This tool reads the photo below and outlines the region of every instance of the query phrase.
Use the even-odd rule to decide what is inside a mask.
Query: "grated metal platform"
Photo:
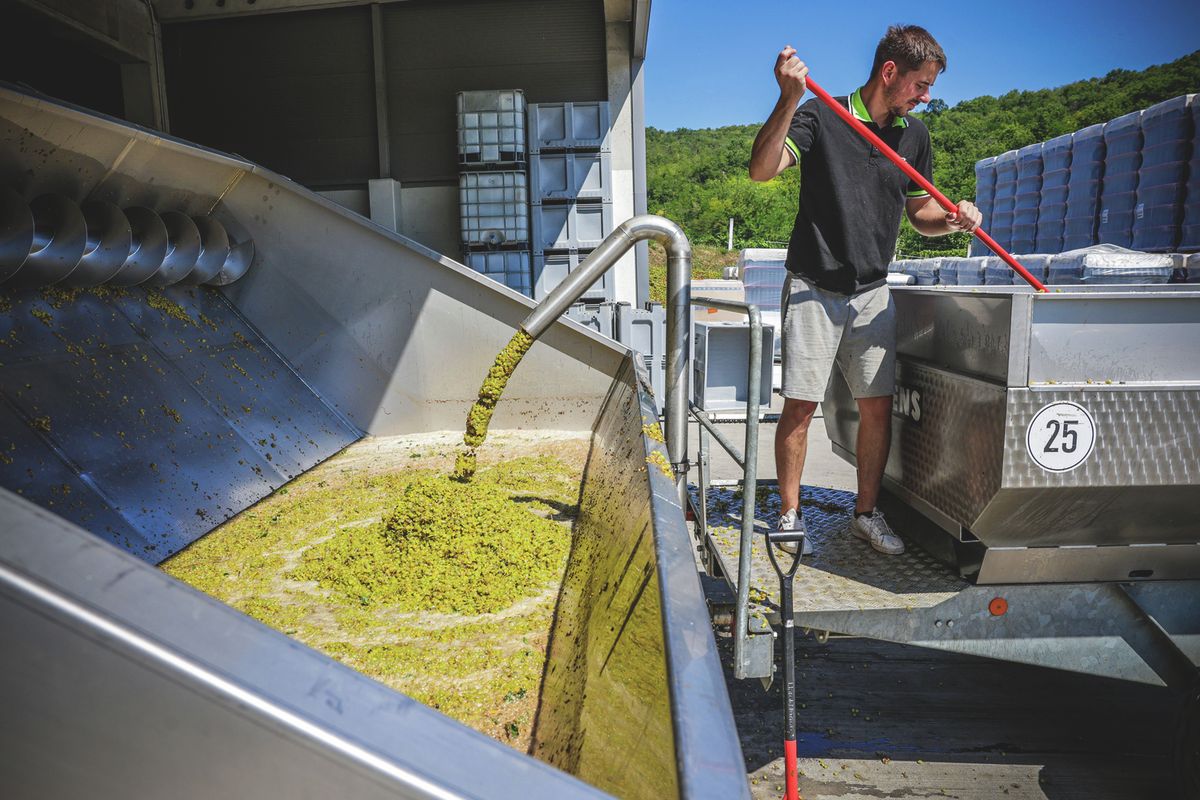
[[[807,613],[847,611],[929,608],[951,598],[971,585],[952,570],[909,541],[906,553],[894,557],[878,553],[850,532],[855,493],[804,485],[802,492],[802,511],[815,552],[802,560],[795,581],[795,614],[798,621]],[[742,509],[741,497],[734,489],[709,488],[707,522],[709,546],[731,588],[735,590]],[[781,511],[778,493],[772,487],[760,487],[756,506],[755,541],[752,546],[751,599],[775,625],[778,621],[778,582],[766,552],[764,535]]]

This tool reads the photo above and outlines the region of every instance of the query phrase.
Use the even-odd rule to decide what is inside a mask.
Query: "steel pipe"
[[[676,223],[657,215],[640,215],[624,222],[534,309],[519,326],[535,340],[568,309],[597,280],[639,241],[654,240],[666,247],[668,257],[666,334],[667,338],[665,436],[669,457],[675,470],[677,488],[681,505],[685,502],[687,412],[686,369],[688,354],[690,309],[691,247],[686,235]]]
[[[741,452],[692,406],[693,415],[743,470],[743,501],[741,533],[740,537],[734,631],[734,673],[738,679],[749,677],[747,669],[749,664],[748,647],[750,634],[748,609],[752,550],[757,493],[758,434],[762,351],[761,314],[757,306],[746,302],[709,298],[695,300],[696,305],[747,314],[749,322],[749,363],[747,367],[747,408],[745,434],[745,451]],[[700,513],[706,514],[706,507]]]
[[[739,468],[745,468],[745,459],[741,450],[721,432],[717,426],[705,416],[703,410],[693,403],[689,403],[689,408],[694,419],[709,433],[734,461]]]

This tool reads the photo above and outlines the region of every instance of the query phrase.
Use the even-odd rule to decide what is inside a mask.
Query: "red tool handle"
[[[834,111],[858,133],[869,141],[910,178],[925,190],[948,212],[957,213],[957,207],[929,181],[901,157],[809,77],[805,77],[807,86],[814,94]],[[989,235],[981,228],[976,228],[974,234],[1033,287],[1040,292],[1047,292],[1046,287],[1017,261]]]
[[[785,755],[785,793],[782,800],[800,800],[798,785],[797,741],[793,739],[784,741]]]

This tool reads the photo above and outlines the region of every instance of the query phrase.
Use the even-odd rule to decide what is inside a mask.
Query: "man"
[[[753,181],[767,181],[797,163],[802,173],[799,207],[789,244],[782,309],[783,409],[776,433],[775,451],[782,512],[778,525],[780,530],[805,530],[800,510],[800,486],[807,446],[807,432],[836,362],[856,399],[860,417],[857,443],[858,489],[852,532],[883,554],[900,554],[905,547],[875,507],[890,444],[895,342],[894,308],[886,282],[886,269],[894,251],[902,210],[919,232],[929,237],[976,229],[982,216],[971,202],[959,202],[956,213],[946,213],[931,197],[816,97],[797,107],[806,89],[807,68],[790,45],[779,54],[774,71],[780,90],[779,101],[754,141],[749,170]],[[937,76],[947,67],[945,53],[929,33],[919,26],[892,26],[879,43],[868,83],[839,102],[928,179],[933,171],[928,129],[908,113],[927,101]],[[812,552],[807,538],[803,552]]]

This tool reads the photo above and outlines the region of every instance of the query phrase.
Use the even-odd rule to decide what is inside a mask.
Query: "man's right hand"
[[[797,104],[807,89],[805,77],[808,73],[808,68],[802,61],[795,57],[796,50],[788,44],[779,54],[774,70],[776,79],[780,87],[781,96]]]

